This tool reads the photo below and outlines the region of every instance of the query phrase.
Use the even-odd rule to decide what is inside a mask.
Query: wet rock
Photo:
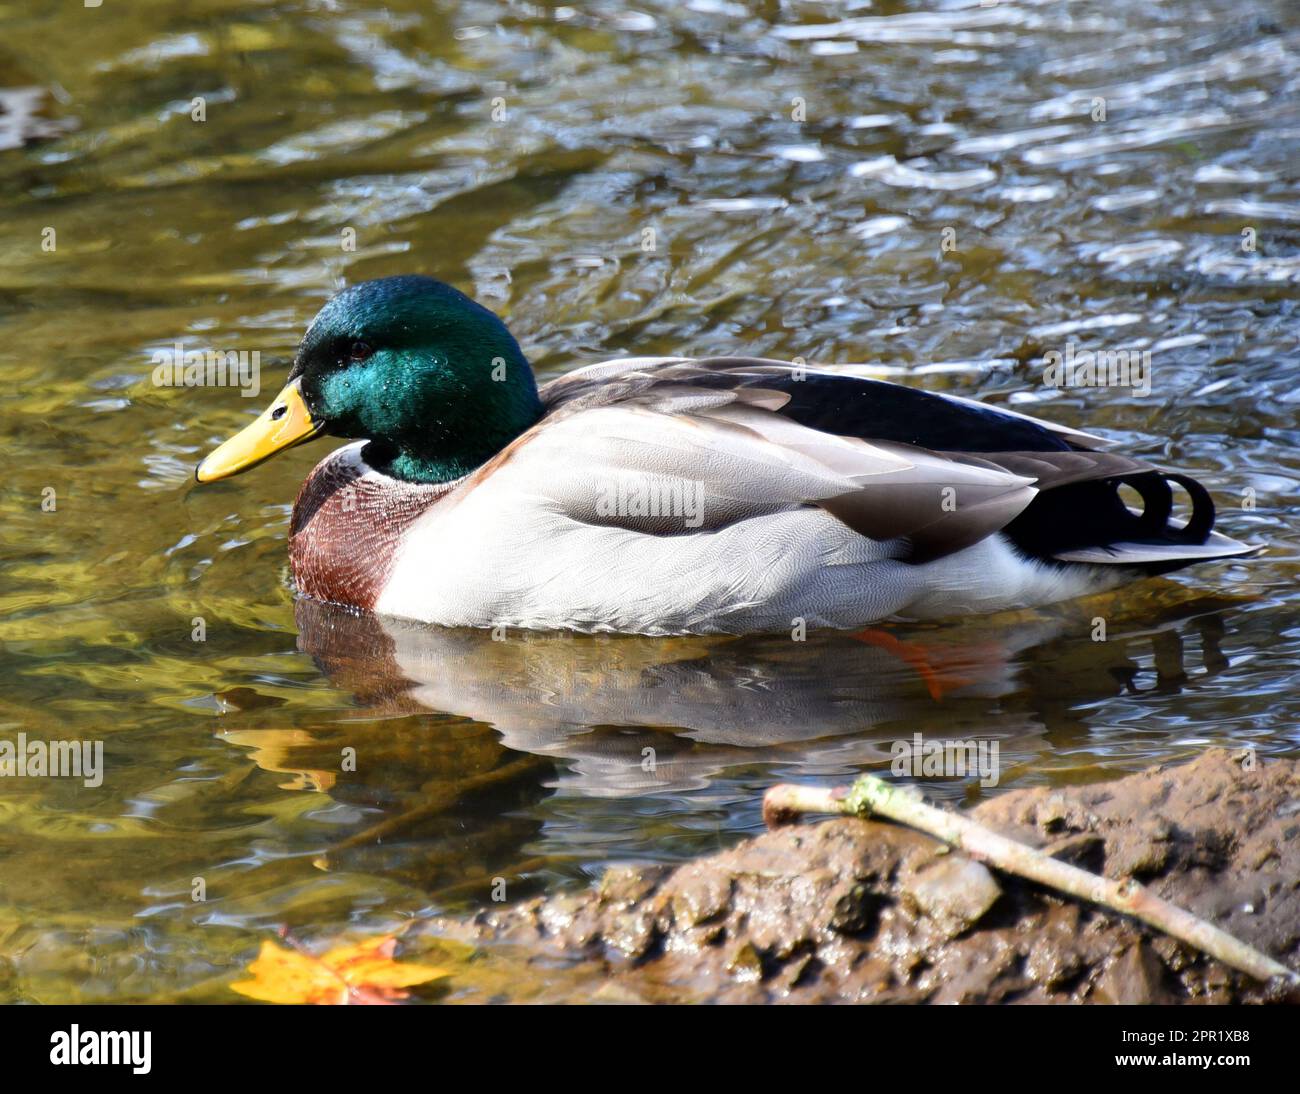
[[[608,987],[610,1001],[815,1002],[1122,1002],[1276,1002],[1277,988],[1269,988],[1129,919],[991,870],[915,831],[889,824],[843,818],[778,829],[676,869],[612,869],[592,891],[529,901],[462,920],[433,920],[424,929],[503,951],[522,950],[543,963],[563,960]],[[1113,878],[1140,875],[1154,891],[1286,962],[1300,967],[1300,823],[1282,807],[1300,796],[1300,764],[1289,760],[1261,763],[1250,769],[1225,750],[1211,750],[1192,763],[1091,786],[1013,791],[984,802],[973,813],[980,822],[1070,861],[1088,861]]]
[[[882,896],[866,883],[858,882],[837,900],[829,922],[832,929],[841,933],[855,935],[866,935],[875,930],[880,910],[884,902]]]
[[[629,867],[616,867],[608,869],[602,877],[598,889],[598,896],[604,904],[612,908],[634,905],[645,900],[668,874],[669,870],[664,867],[638,865]]]
[[[1002,891],[986,867],[962,855],[949,854],[937,858],[914,874],[905,891],[921,913],[930,919],[946,937],[952,937],[961,934],[980,920],[996,902]]]
[[[1027,813],[1031,823],[1035,824],[1043,836],[1060,836],[1066,833],[1087,831],[1092,828],[1096,819],[1075,799],[1068,797],[1062,792],[1051,792],[1041,800],[1034,803]]]
[[[699,926],[723,914],[726,910],[732,889],[732,880],[703,871],[673,895],[671,905],[675,921],[685,927]]]
[[[1114,877],[1130,877],[1143,880],[1160,873],[1168,863],[1172,849],[1173,827],[1162,819],[1138,822],[1107,843],[1106,863],[1108,875]]]
[[[726,971],[736,979],[742,981],[757,981],[763,977],[763,959],[752,942],[746,941],[735,946],[726,964]]]
[[[1058,992],[1075,979],[1086,964],[1085,957],[1076,941],[1080,918],[1078,905],[1065,904],[1055,914],[1050,916],[1031,942],[1025,965],[1025,973],[1028,978],[1052,993]]]
[[[603,936],[608,945],[633,961],[647,957],[660,938],[653,909],[640,907],[630,910],[604,931]]]
[[[995,933],[988,938],[980,949],[981,959],[977,961],[951,961],[942,956],[939,961],[929,967],[917,986],[926,991],[925,1001],[937,1004],[959,1004],[1001,1002],[1024,989],[1025,983],[1018,970],[1022,955],[1014,940],[1003,933]]]
[[[1140,942],[1107,961],[1094,990],[1095,1002],[1125,1005],[1148,1005],[1173,1002],[1161,985],[1163,965],[1155,951],[1146,942]]]

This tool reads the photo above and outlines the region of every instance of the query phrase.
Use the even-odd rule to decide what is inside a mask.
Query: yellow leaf
[[[426,982],[450,975],[442,969],[410,963],[402,964],[393,959],[396,937],[388,935],[333,949],[321,957],[301,950],[288,950],[270,941],[263,941],[258,957],[248,967],[253,979],[231,984],[232,990],[251,998],[274,1003],[336,1005],[352,1003],[391,1003],[408,997],[405,987]]]

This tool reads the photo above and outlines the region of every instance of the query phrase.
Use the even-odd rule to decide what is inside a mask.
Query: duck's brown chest
[[[374,474],[357,458],[355,448],[342,449],[322,461],[305,481],[296,499],[291,520],[289,546],[291,570],[299,593],[320,600],[372,611],[390,577],[399,544],[409,527],[451,488],[445,484],[412,484]]]

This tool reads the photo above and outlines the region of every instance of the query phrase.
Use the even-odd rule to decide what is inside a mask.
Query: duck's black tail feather
[[[1021,552],[1045,561],[1131,567],[1151,576],[1171,572],[1197,562],[1253,554],[1263,548],[1245,544],[1214,531],[1215,506],[1206,488],[1196,480],[1183,474],[1152,470],[1071,483],[1044,490],[1004,531]],[[1190,516],[1181,524],[1174,517],[1173,483],[1184,489],[1191,503]],[[1119,493],[1121,486],[1130,486],[1141,498],[1142,508],[1129,507]]]

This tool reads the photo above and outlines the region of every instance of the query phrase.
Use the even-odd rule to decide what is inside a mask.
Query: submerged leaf
[[[407,998],[409,994],[404,988],[448,976],[447,972],[439,968],[395,961],[392,956],[396,945],[396,937],[387,935],[335,948],[320,957],[305,951],[286,949],[270,941],[263,941],[258,957],[248,967],[253,979],[231,984],[232,990],[251,998],[271,1003],[331,1005],[354,1004],[388,1004]]]

